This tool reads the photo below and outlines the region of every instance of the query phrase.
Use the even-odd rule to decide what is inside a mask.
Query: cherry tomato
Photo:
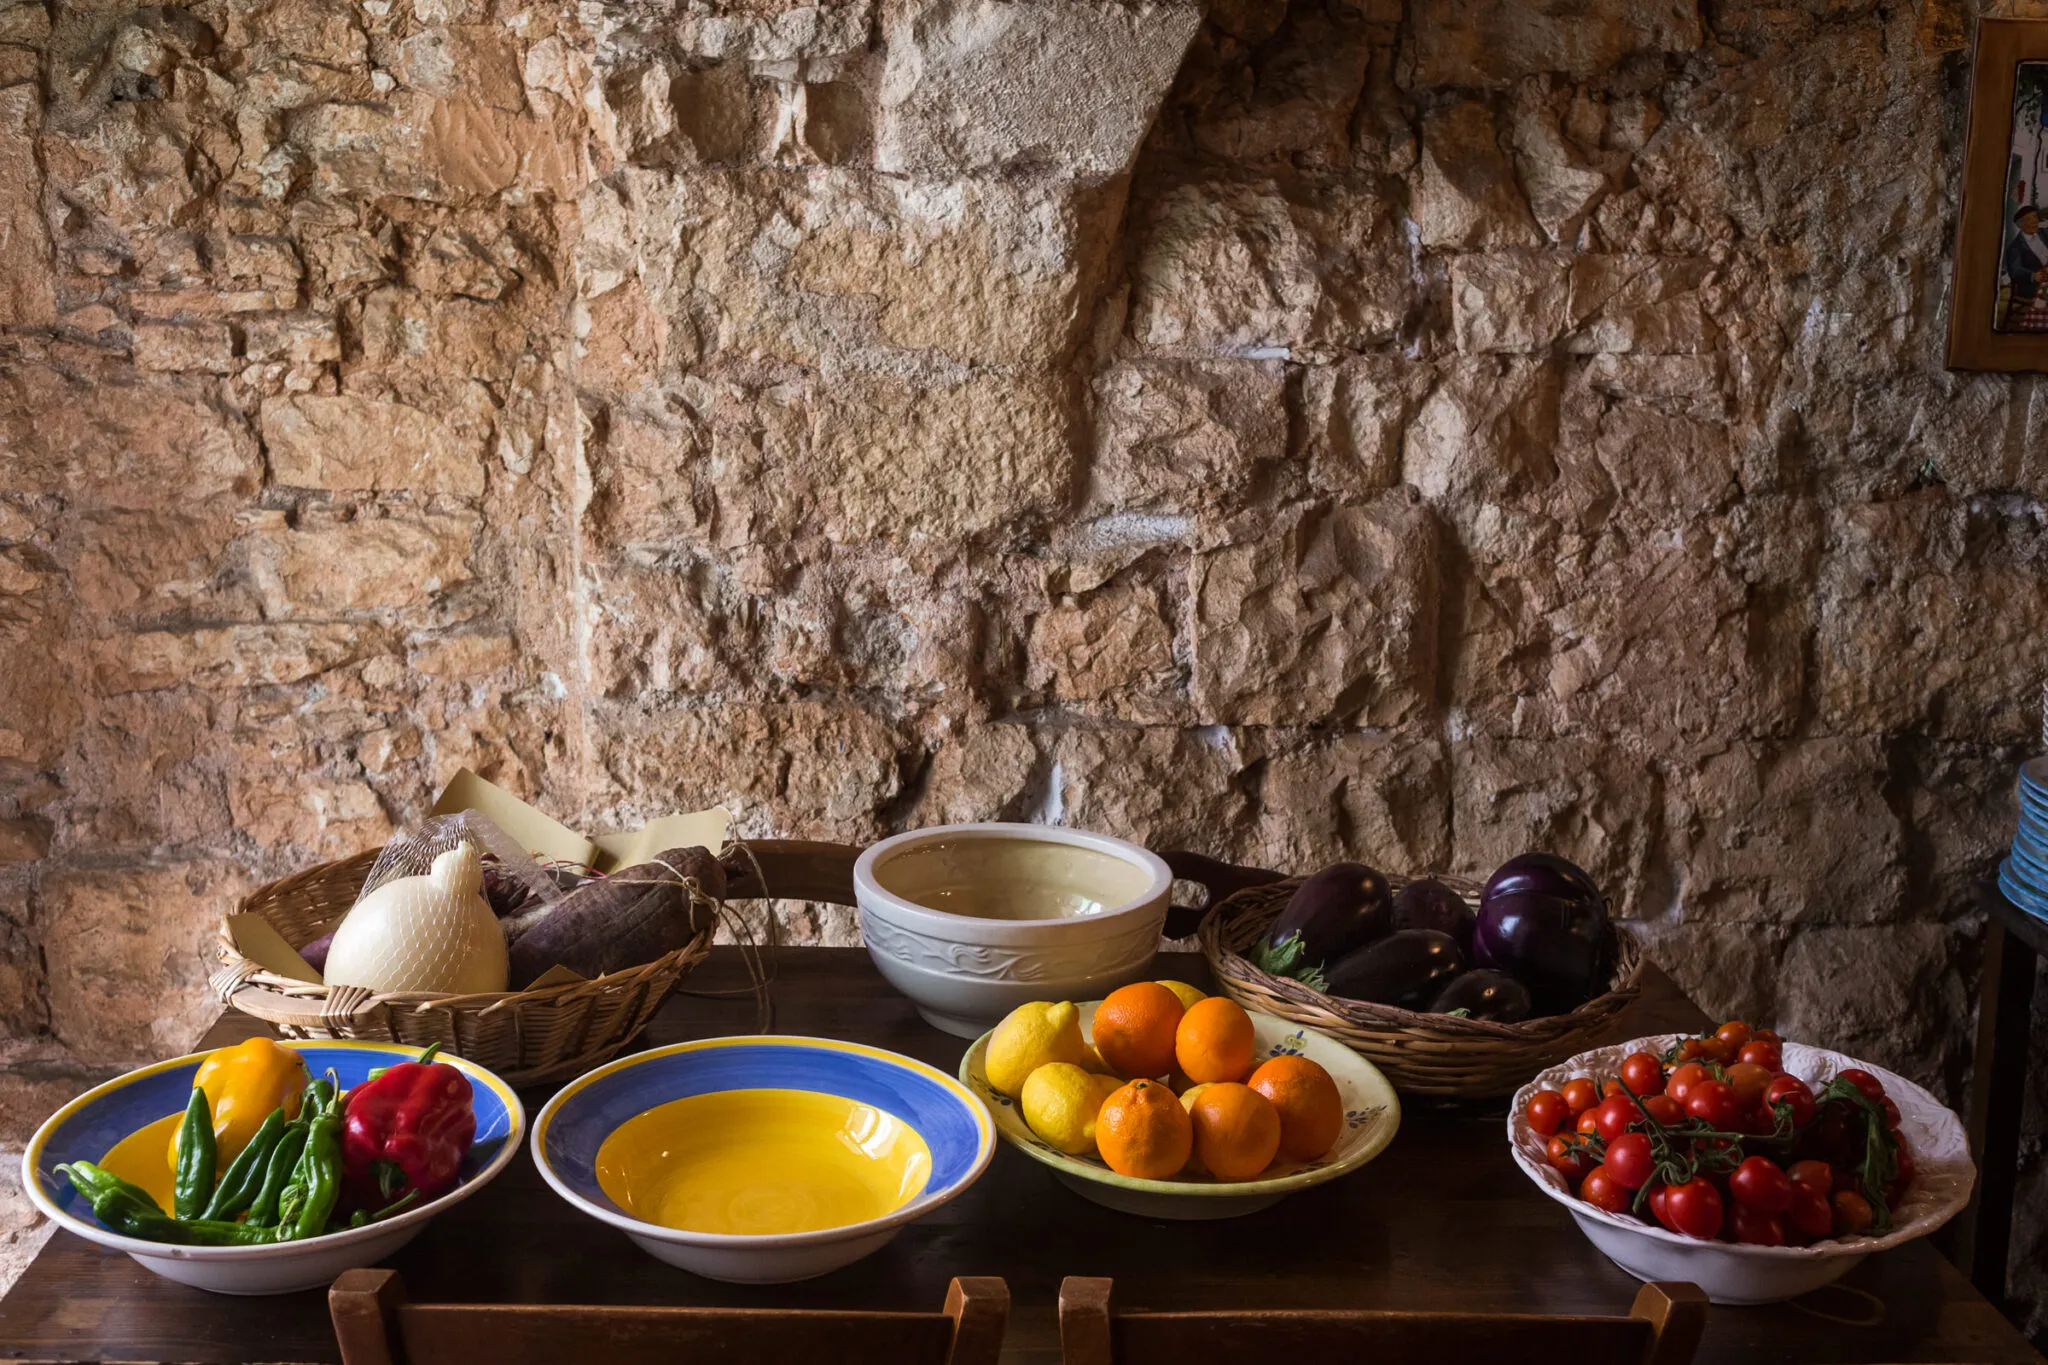
[[[1804,1184],[1793,1183],[1792,1201],[1785,1215],[1786,1232],[1789,1240],[1795,1236],[1806,1241],[1814,1241],[1830,1236],[1833,1230],[1833,1211],[1826,1193]]]
[[[1606,1099],[1592,1112],[1599,1134],[1603,1140],[1611,1144],[1628,1130],[1629,1125],[1639,1119],[1640,1115],[1634,1103],[1625,1096],[1617,1095]]]
[[[1734,1090],[1738,1099],[1744,1106],[1753,1108],[1762,1101],[1775,1076],[1771,1071],[1757,1064],[1737,1062],[1726,1070],[1726,1081]]]
[[[1851,1082],[1857,1089],[1874,1102],[1883,1100],[1886,1096],[1881,1083],[1870,1073],[1860,1069],[1852,1068],[1838,1072],[1838,1078]]]
[[[1836,1189],[1831,1196],[1834,1234],[1838,1236],[1866,1233],[1874,1221],[1874,1213],[1868,1201],[1860,1194],[1850,1189]]]
[[[1774,1108],[1782,1102],[1790,1105],[1794,1127],[1803,1127],[1814,1118],[1816,1111],[1815,1101],[1811,1090],[1804,1082],[1793,1076],[1781,1075],[1774,1079],[1766,1089],[1764,1097],[1766,1103]]]
[[[1568,1105],[1572,1115],[1576,1116],[1591,1108],[1599,1102],[1600,1097],[1598,1089],[1589,1077],[1577,1077],[1568,1081],[1563,1087],[1561,1092]]]
[[[1716,1031],[1714,1037],[1726,1047],[1739,1054],[1740,1050],[1752,1040],[1752,1030],[1746,1022],[1736,1020],[1725,1022]]]
[[[1730,1176],[1729,1185],[1730,1193],[1737,1204],[1752,1207],[1773,1215],[1783,1212],[1790,1206],[1792,1195],[1791,1183],[1784,1170],[1768,1158],[1760,1155],[1746,1157]]]
[[[1719,1192],[1709,1181],[1696,1177],[1676,1186],[1668,1187],[1665,1202],[1671,1228],[1681,1234],[1701,1239],[1712,1239],[1720,1232],[1724,1217],[1724,1206]]]
[[[1895,1131],[1899,1128],[1902,1120],[1901,1112],[1896,1104],[1890,1097],[1881,1098],[1880,1105],[1887,1116],[1889,1129]]]
[[[1700,1058],[1704,1061],[1711,1061],[1724,1066],[1733,1061],[1737,1051],[1716,1035],[1702,1040]]]
[[[1766,1246],[1781,1246],[1785,1244],[1785,1230],[1778,1216],[1751,1205],[1737,1203],[1729,1221],[1730,1240],[1742,1244]]]
[[[1782,1071],[1782,1049],[1780,1043],[1752,1040],[1741,1049],[1737,1059],[1739,1063],[1761,1066],[1774,1073]]]
[[[1703,1080],[1710,1078],[1706,1069],[1695,1062],[1688,1062],[1680,1065],[1671,1072],[1664,1087],[1664,1093],[1681,1106],[1685,1104],[1691,1088]]]
[[[1775,1030],[1767,1028],[1755,1029],[1752,1035],[1752,1041],[1761,1042],[1766,1042],[1782,1046],[1783,1039]]]
[[[1585,1144],[1561,1134],[1550,1138],[1547,1149],[1549,1164],[1576,1185],[1596,1164]]]
[[[1630,1055],[1623,1060],[1620,1070],[1620,1078],[1627,1088],[1639,1097],[1646,1097],[1664,1092],[1665,1080],[1661,1064],[1654,1055],[1644,1052],[1638,1052]]]
[[[1610,1142],[1607,1149],[1604,1165],[1610,1177],[1627,1190],[1635,1191],[1647,1184],[1654,1173],[1654,1158],[1649,1138],[1640,1132],[1626,1132]]]
[[[1582,1199],[1596,1207],[1612,1213],[1626,1212],[1632,1201],[1632,1193],[1615,1179],[1603,1164],[1589,1172],[1581,1183],[1579,1194]]]
[[[1684,1122],[1685,1114],[1681,1106],[1667,1094],[1654,1094],[1643,1099],[1643,1108],[1658,1124],[1668,1127]]]
[[[1583,1135],[1597,1135],[1599,1131],[1596,1120],[1596,1109],[1589,1109],[1578,1115],[1575,1127],[1576,1132]]]
[[[1671,1222],[1668,1207],[1668,1186],[1660,1184],[1652,1188],[1645,1201],[1653,1216],[1661,1225],[1674,1232],[1679,1230]]]
[[[1531,1128],[1539,1135],[1548,1137],[1556,1133],[1570,1116],[1569,1105],[1562,1094],[1553,1090],[1542,1090],[1531,1096],[1525,1110],[1525,1116]]]
[[[1620,1080],[1616,1078],[1607,1080],[1603,1085],[1601,1092],[1602,1100],[1619,1096],[1626,1098],[1626,1092]]]
[[[1917,1169],[1917,1164],[1911,1152],[1901,1145],[1896,1154],[1897,1173],[1889,1192],[1892,1201],[1896,1203],[1898,1196],[1910,1186]]]
[[[1831,1192],[1834,1184],[1832,1168],[1824,1162],[1813,1160],[1803,1160],[1793,1164],[1787,1171],[1788,1178],[1794,1186],[1807,1188],[1824,1197]]]
[[[1741,1118],[1741,1107],[1732,1088],[1725,1082],[1708,1079],[1700,1082],[1690,1089],[1685,1105],[1689,1114],[1706,1122],[1710,1127],[1725,1131],[1730,1130]]]

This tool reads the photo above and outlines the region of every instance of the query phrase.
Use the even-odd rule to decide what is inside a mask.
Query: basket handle
[[[853,868],[862,852],[861,847],[818,841],[768,839],[737,841],[720,856],[727,876],[726,895],[729,899],[771,898],[815,901],[854,907]]]
[[[1158,853],[1176,879],[1199,883],[1207,893],[1203,903],[1193,906],[1172,905],[1162,933],[1168,938],[1177,939],[1192,935],[1207,912],[1226,898],[1238,891],[1283,880],[1284,874],[1271,870],[1230,863],[1189,851],[1175,850]]]

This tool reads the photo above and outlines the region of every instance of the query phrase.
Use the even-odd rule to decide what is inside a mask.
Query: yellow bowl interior
[[[775,1235],[840,1227],[885,1216],[919,1196],[931,1176],[932,1158],[924,1138],[904,1121],[871,1106],[841,1096],[789,1089],[741,1089],[688,1097],[651,1108],[620,1125],[601,1143],[595,1165],[600,1188],[623,1210],[642,1221],[682,1230],[726,1235]]]

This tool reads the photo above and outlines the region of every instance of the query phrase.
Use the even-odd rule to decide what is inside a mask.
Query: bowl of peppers
[[[412,1239],[434,1216],[497,1176],[518,1151],[527,1120],[514,1090],[494,1074],[463,1059],[386,1043],[256,1038],[229,1047],[155,1063],[103,1084],[61,1108],[34,1134],[23,1155],[24,1184],[33,1203],[59,1225],[101,1246],[126,1253],[156,1274],[212,1292],[249,1295],[285,1293],[327,1284],[343,1270],[374,1264]]]

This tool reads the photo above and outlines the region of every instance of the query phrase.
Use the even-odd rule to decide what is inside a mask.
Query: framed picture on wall
[[[2048,371],[2048,21],[1985,19],[1979,25],[1974,62],[1970,116],[1951,295],[1947,364],[1956,370]]]

